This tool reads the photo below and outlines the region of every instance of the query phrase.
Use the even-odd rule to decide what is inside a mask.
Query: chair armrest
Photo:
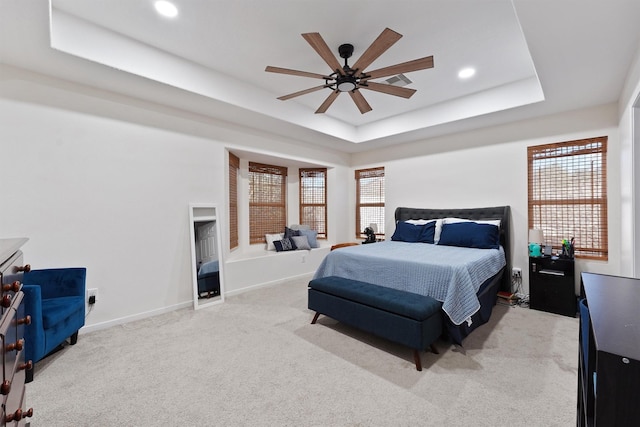
[[[32,324],[42,325],[42,297],[41,290],[40,286],[34,285],[22,285],[22,292],[24,293],[23,304],[26,315],[30,315],[32,320]]]
[[[64,296],[85,296],[86,276],[86,268],[61,268],[57,269],[48,269],[32,270],[28,273],[23,274],[23,285],[39,285],[41,289],[41,298],[47,299]]]

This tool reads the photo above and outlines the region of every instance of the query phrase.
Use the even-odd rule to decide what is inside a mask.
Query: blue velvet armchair
[[[54,269],[31,270],[23,275],[23,285],[25,314],[31,316],[31,323],[25,329],[25,360],[32,360],[33,365],[55,350],[69,338],[72,345],[77,342],[78,332],[85,322],[85,302],[86,268],[60,268]],[[33,378],[33,369],[27,372],[27,382]]]

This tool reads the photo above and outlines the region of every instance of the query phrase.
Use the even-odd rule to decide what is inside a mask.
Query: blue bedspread
[[[315,273],[314,278],[324,277],[333,275],[362,281],[429,296],[443,303],[443,309],[454,324],[459,325],[479,310],[480,304],[476,295],[482,283],[499,272],[506,263],[503,249],[479,249],[445,246],[423,243],[411,243],[395,241],[386,241],[378,243],[347,247],[332,251],[324,259]]]
[[[214,261],[210,261],[201,265],[199,270],[198,272],[198,276],[200,276],[209,273],[218,272],[219,270],[219,262],[220,261],[216,260]]]

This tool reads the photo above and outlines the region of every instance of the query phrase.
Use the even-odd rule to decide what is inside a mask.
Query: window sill
[[[257,244],[245,249],[239,248],[231,252],[229,256],[227,257],[226,262],[230,263],[259,258],[279,256],[284,256],[292,254],[297,254],[321,251],[329,251],[332,245],[325,241],[319,241],[319,247],[308,250],[301,249],[290,251],[277,252],[264,249],[264,244]]]

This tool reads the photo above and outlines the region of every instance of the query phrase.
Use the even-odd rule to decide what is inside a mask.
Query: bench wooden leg
[[[434,345],[433,342],[430,346],[430,348],[431,352],[435,354],[439,354],[438,350],[437,349]]]
[[[311,323],[311,324],[315,324],[320,314],[321,313],[317,312],[316,313]]]
[[[416,364],[416,368],[418,371],[422,371],[421,361],[419,351],[415,349],[413,350],[415,363]]]

